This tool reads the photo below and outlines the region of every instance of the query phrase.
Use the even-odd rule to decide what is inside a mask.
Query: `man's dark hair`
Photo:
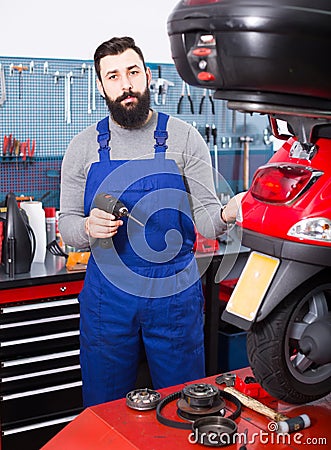
[[[140,48],[136,46],[134,39],[130,37],[124,36],[126,37],[114,37],[111,39],[102,43],[96,50],[94,54],[94,62],[96,73],[101,82],[100,69],[100,60],[104,57],[110,55],[116,55],[120,54],[129,49],[133,49],[139,56],[143,63],[145,70],[147,68],[145,63],[143,54]]]

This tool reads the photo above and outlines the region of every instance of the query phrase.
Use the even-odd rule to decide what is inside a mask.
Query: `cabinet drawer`
[[[35,286],[1,290],[0,303],[11,302],[15,302],[29,300],[33,300],[54,297],[69,296],[73,296],[78,294],[81,290],[83,286],[83,280],[79,280],[77,281],[73,281],[61,283],[55,283]]]
[[[60,367],[26,374],[16,375],[18,374],[8,377],[0,377],[0,393],[3,399],[4,398],[9,395],[31,390],[38,388],[38,389],[50,387],[52,386],[81,380],[81,375],[80,364],[70,365],[66,367]]]
[[[9,377],[23,375],[27,375],[36,372],[45,371],[68,366],[79,364],[79,357],[80,351],[78,349],[62,352],[56,352],[45,355],[9,360],[2,361],[1,366],[1,377]]]
[[[16,305],[10,304],[2,304],[0,308],[0,325],[1,329],[10,328],[11,324],[17,323],[22,325],[26,322],[67,315],[79,314],[79,304],[77,298],[69,298],[71,299],[51,300],[47,300],[36,302],[26,302],[23,304]]]
[[[43,446],[65,426],[75,418],[81,412],[83,408],[80,408],[69,411],[65,414],[59,417],[39,419],[38,422],[32,422],[26,425],[10,427],[4,427],[2,430],[2,435],[1,450],[12,450],[16,449],[33,450],[38,450]]]
[[[64,315],[31,320],[27,320],[23,322],[16,322],[8,324],[0,324],[0,338],[1,346],[6,346],[8,342],[17,341],[36,338],[36,340],[40,337],[52,334],[60,333],[66,331],[75,330],[79,330],[79,313],[76,314]]]
[[[62,384],[40,389],[36,389],[29,391],[25,391],[14,394],[2,396],[0,406],[1,410],[2,422],[4,428],[14,424],[19,425],[23,421],[43,416],[47,417],[56,414],[60,411],[68,411],[82,406],[81,380],[75,382]]]
[[[29,338],[25,339],[8,341],[0,343],[0,360],[9,360],[46,355],[55,352],[62,352],[77,349],[79,348],[79,330],[74,330],[55,334]]]

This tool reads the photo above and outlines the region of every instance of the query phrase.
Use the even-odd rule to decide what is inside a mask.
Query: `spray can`
[[[47,244],[48,244],[56,239],[56,211],[55,207],[45,207],[44,209],[45,213],[46,229],[47,240]]]

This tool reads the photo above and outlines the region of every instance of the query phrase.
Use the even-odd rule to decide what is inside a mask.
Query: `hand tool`
[[[15,145],[15,141],[16,141],[14,137],[13,136],[10,140],[10,142],[7,148],[10,158],[11,157],[13,156],[14,149]]]
[[[207,123],[206,122],[205,129],[205,140],[208,146],[209,150],[210,154],[211,153],[210,146],[211,132],[211,128],[209,124]],[[215,177],[214,178],[215,180]]]
[[[94,206],[97,208],[112,214],[116,217],[116,219],[123,217],[128,217],[138,224],[143,227],[144,225],[130,214],[127,208],[121,201],[109,194],[105,193],[101,193],[95,196],[94,202]],[[112,238],[105,238],[97,240],[101,248],[106,249],[111,248],[113,244]]]
[[[177,106],[177,114],[181,114],[182,108],[181,110],[183,100],[185,95],[185,89],[187,92],[187,97],[189,101],[191,113],[194,114],[194,107],[192,98],[190,93],[190,89],[189,85],[185,82],[183,81],[182,85],[182,89],[181,93]]]
[[[8,136],[5,135],[3,141],[3,156],[6,157],[8,151],[8,154],[10,151],[12,139],[12,134],[11,134]]]
[[[1,106],[5,103],[6,99],[6,92],[5,77],[5,73],[1,63],[0,64],[0,106]]]
[[[239,138],[241,143],[243,143],[243,190],[248,190],[249,186],[249,143],[254,141],[253,140],[250,136],[244,135],[246,136],[242,136]]]
[[[170,86],[174,86],[174,83],[170,81],[163,78],[162,79],[161,72],[161,66],[158,66],[158,77],[156,81],[152,80],[150,87],[151,92],[154,93],[154,102],[157,106],[161,104],[165,106],[167,93]]]
[[[205,88],[204,87],[203,92],[200,102],[199,109],[199,114],[202,114],[203,109],[203,105],[207,94],[207,89]],[[215,114],[215,106],[213,98],[213,96],[210,89],[208,89],[208,97],[211,104],[211,111],[214,116]]]
[[[275,427],[275,431],[282,433],[289,433],[309,427],[311,423],[309,416],[305,414],[300,415],[294,418],[290,418],[268,407],[254,398],[240,392],[234,387],[236,375],[231,373],[224,373],[216,378],[216,383],[221,385],[226,384],[224,391],[229,393],[236,397],[243,405],[269,418],[277,423],[277,427]]]
[[[2,154],[4,158],[6,155],[8,142],[8,138],[5,134],[3,139]]]
[[[71,85],[73,81],[73,74],[71,71],[66,74],[65,79],[65,120],[67,124],[71,124]]]
[[[219,188],[219,175],[218,156],[217,137],[217,129],[215,125],[216,124],[212,124],[211,130],[211,134],[213,137],[214,160],[215,176],[215,184],[216,192],[218,192]]]
[[[19,77],[19,90],[18,88],[19,95],[19,99],[22,99],[22,75],[23,71],[26,71],[30,69],[26,66],[21,65],[23,64],[15,65],[11,64],[10,67],[10,74],[13,74],[14,70],[18,71]]]
[[[88,65],[87,79],[88,83],[87,90],[87,101],[88,99],[87,108],[87,113],[90,114],[92,113],[91,102],[91,87],[92,79],[91,81],[92,73],[91,75],[92,67],[91,65]]]
[[[27,142],[22,142],[20,145],[20,155],[22,158],[23,163],[24,161],[24,168],[26,168],[26,162],[27,146]]]
[[[94,66],[92,66],[92,111],[95,111],[96,109],[96,74]]]
[[[20,154],[20,141],[15,139],[14,142],[14,149],[16,165],[16,169],[17,171],[19,167],[18,166],[18,158]]]
[[[131,219],[142,227],[145,227],[142,223],[130,214],[127,208],[121,201],[109,194],[105,193],[101,193],[96,196],[94,202],[95,207],[99,209],[103,210],[114,215],[117,219],[123,217],[127,217]]]
[[[208,146],[209,146],[210,141],[210,137],[211,131],[210,133],[210,128],[209,124],[206,124],[205,127],[205,139]]]
[[[53,255],[56,256],[62,256],[66,258],[68,258],[68,253],[64,252],[56,240],[54,240],[52,241],[46,245],[47,250]]]
[[[29,158],[29,162],[32,162],[32,158],[33,158],[35,152],[35,148],[36,144],[35,139],[32,140],[32,147],[30,147],[30,139],[28,139],[26,143],[27,153]]]
[[[48,74],[49,67],[49,63],[47,61],[44,63],[43,70],[43,74],[46,75]]]

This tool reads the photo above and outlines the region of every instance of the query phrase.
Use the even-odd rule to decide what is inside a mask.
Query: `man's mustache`
[[[131,97],[139,98],[139,94],[137,93],[131,92],[133,91],[127,91],[129,92],[124,92],[121,96],[116,99],[116,102],[121,102],[126,99],[126,98]]]

